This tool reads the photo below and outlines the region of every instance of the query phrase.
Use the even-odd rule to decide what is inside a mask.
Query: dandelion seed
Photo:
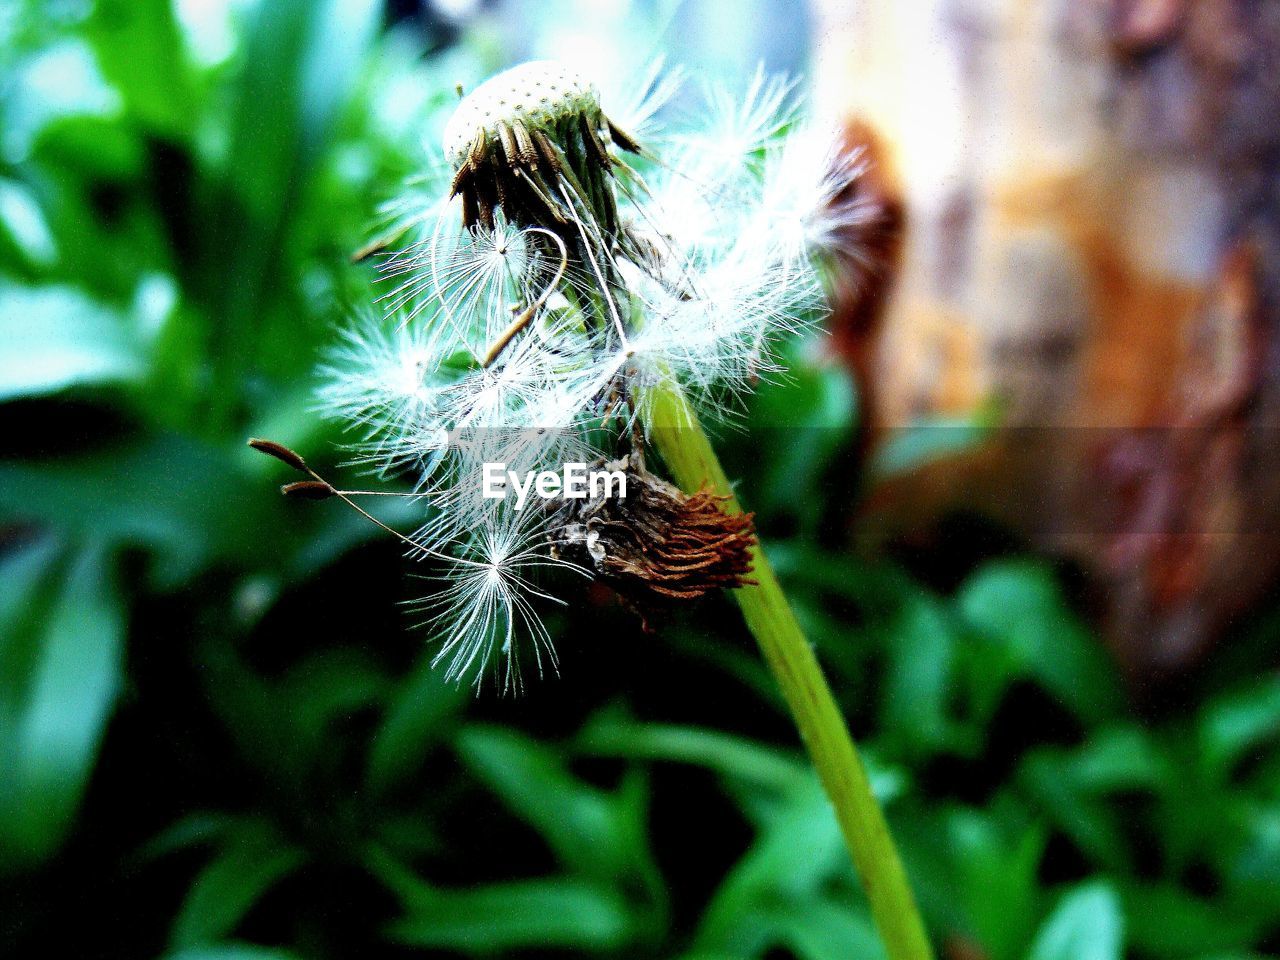
[[[352,445],[358,462],[372,465],[380,474],[394,474],[410,466],[429,472],[447,446],[447,438],[439,426],[438,413],[446,387],[457,373],[441,363],[438,331],[427,324],[409,324],[396,313],[383,318],[363,318],[343,331],[337,344],[329,350],[318,372],[323,381],[318,397],[320,408],[360,436]]]
[[[678,67],[668,68],[664,57],[659,56],[648,65],[640,77],[618,77],[615,83],[604,86],[602,100],[610,104],[610,116],[617,126],[637,141],[652,145],[662,141],[663,133],[658,117],[679,92],[685,81],[684,71]]]
[[[431,614],[427,622],[442,638],[432,664],[443,664],[450,679],[471,677],[478,688],[492,665],[498,666],[504,691],[517,692],[522,688],[520,644],[526,641],[538,672],[559,670],[554,646],[536,606],[540,602],[565,603],[535,585],[535,576],[551,568],[586,574],[573,563],[553,557],[545,546],[547,517],[531,511],[496,510],[488,522],[458,546],[458,551],[441,576],[442,590],[417,605]]]

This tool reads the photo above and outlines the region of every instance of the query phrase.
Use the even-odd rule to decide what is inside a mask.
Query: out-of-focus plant
[[[6,706],[0,746],[9,773],[0,841],[8,864],[49,856],[69,826],[111,710],[123,689],[124,641],[130,598],[173,593],[217,575],[243,594],[241,607],[215,616],[229,634],[240,633],[267,608],[285,580],[317,571],[365,534],[358,526],[295,516],[252,492],[262,470],[231,443],[247,420],[264,419],[302,445],[319,440],[296,382],[309,372],[333,311],[346,301],[351,280],[341,252],[360,239],[365,212],[386,177],[403,176],[416,147],[416,124],[444,99],[435,83],[408,82],[420,69],[390,39],[381,65],[367,60],[381,15],[378,3],[283,3],[205,8],[213,21],[179,20],[167,2],[103,2],[91,5],[23,3],[6,14],[0,112],[4,138],[0,175],[0,395],[9,450],[0,468],[0,489],[13,591],[7,591]],[[277,530],[269,541],[245,530]]]

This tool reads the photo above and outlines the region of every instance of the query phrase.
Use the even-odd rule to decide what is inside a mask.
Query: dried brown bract
[[[617,461],[599,462],[606,471],[622,471],[626,478],[626,496],[601,496],[561,501],[555,506],[550,534],[554,554],[593,572],[614,587],[627,603],[642,616],[663,602],[695,599],[715,590],[736,588],[750,583],[751,551],[757,542],[752,514],[728,514],[721,507],[726,498],[703,492],[689,496],[626,457]]]

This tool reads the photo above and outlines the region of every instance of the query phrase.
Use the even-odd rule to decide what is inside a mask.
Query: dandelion
[[[515,685],[523,646],[539,669],[555,665],[554,650],[533,601],[550,599],[536,578],[572,556],[575,564],[614,585],[635,607],[741,585],[749,576],[750,517],[730,521],[716,534],[720,500],[683,494],[644,469],[654,395],[679,389],[698,410],[726,416],[761,377],[781,370],[774,346],[815,322],[824,306],[817,265],[850,217],[831,201],[860,173],[799,123],[792,83],[758,72],[739,93],[709,85],[691,126],[662,129],[663,110],[676,93],[681,77],[657,64],[609,111],[594,83],[564,63],[532,62],[499,74],[462,99],[442,135],[446,175],[428,174],[389,210],[392,226],[409,242],[382,262],[384,320],[363,318],[348,330],[323,364],[322,405],[355,432],[356,460],[387,476],[410,470],[417,490],[435,510],[411,539],[414,556],[445,564],[448,585],[428,601],[439,662],[452,678],[502,670],[506,689]],[[627,509],[594,503],[590,517],[550,505],[533,521],[482,499],[480,476],[485,463],[500,462],[524,472],[622,458],[645,494]],[[582,551],[567,529],[593,535],[593,549],[613,551],[603,558]]]
[[[714,536],[719,499],[686,495],[646,471],[645,448],[653,441],[654,398],[673,390],[689,401],[684,427],[701,414],[729,417],[759,379],[781,371],[775,344],[813,324],[825,306],[818,264],[856,224],[860,211],[835,202],[861,172],[857,163],[840,162],[814,129],[801,126],[792,83],[758,72],[740,92],[708,86],[692,123],[663,130],[664,107],[677,91],[679,76],[656,65],[609,111],[594,83],[565,64],[534,61],[494,77],[462,100],[443,132],[442,159],[388,209],[390,233],[405,245],[382,259],[382,317],[361,317],[347,329],[322,365],[321,407],[351,430],[354,460],[383,476],[409,475],[432,514],[407,542],[414,557],[446,566],[450,584],[429,600],[440,665],[453,677],[480,678],[493,669],[515,679],[522,648],[540,669],[556,662],[534,601],[550,597],[536,579],[567,557],[613,585],[636,607],[748,582],[750,519],[735,520]],[[523,473],[609,459],[628,462],[652,512],[659,503],[666,518],[656,527],[638,500],[622,511],[595,504],[590,520],[548,504],[538,523],[494,506],[480,495],[483,465],[499,461]],[[575,524],[616,556],[583,555],[564,530]],[[632,563],[644,538],[667,545]]]
[[[385,320],[363,320],[349,331],[324,364],[323,405],[356,432],[357,459],[388,475],[411,470],[417,495],[432,506],[429,518],[412,536],[391,531],[441,584],[419,605],[436,640],[434,660],[452,678],[496,676],[503,690],[519,690],[524,663],[541,672],[557,670],[557,655],[541,612],[561,599],[553,582],[567,572],[609,583],[648,622],[655,611],[723,589],[732,589],[792,711],[836,812],[892,960],[926,960],[930,952],[900,863],[838,707],[699,422],[731,411],[762,377],[782,371],[777,344],[812,325],[825,311],[821,265],[834,256],[855,265],[865,254],[858,237],[878,216],[858,199],[858,158],[840,158],[815,129],[802,125],[792,83],[757,73],[740,93],[709,86],[691,125],[663,131],[663,105],[675,92],[674,79],[655,70],[612,113],[593,82],[566,64],[533,61],[498,75],[463,98],[443,133],[447,180],[433,197],[430,175],[387,211],[393,227],[360,255],[404,237],[406,247],[383,261]],[[482,495],[482,470],[495,461],[541,479],[571,462],[617,465],[629,483],[626,498],[564,496],[521,506]],[[337,496],[378,524],[357,502],[372,491],[339,490],[280,445],[255,440],[253,445],[307,475],[284,492],[313,500]],[[675,485],[648,470],[645,454],[655,448]]]

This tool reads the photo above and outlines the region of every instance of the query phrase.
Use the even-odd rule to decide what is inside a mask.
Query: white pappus
[[[482,464],[498,461],[529,471],[617,456],[619,445],[644,445],[644,396],[655,383],[678,385],[698,409],[717,414],[732,408],[760,377],[780,370],[775,344],[817,322],[826,307],[818,264],[854,238],[868,213],[856,203],[842,202],[863,170],[857,158],[840,157],[833,137],[802,123],[793,84],[758,72],[740,91],[709,85],[696,101],[677,111],[678,74],[656,66],[636,88],[642,92],[612,113],[592,82],[564,64],[537,61],[514,68],[482,84],[462,101],[445,134],[446,176],[425,179],[391,211],[405,248],[383,260],[385,316],[356,317],[323,363],[322,408],[352,428],[357,459],[387,474],[409,471],[437,512],[412,539],[421,556],[442,567],[442,586],[423,603],[440,646],[435,659],[453,676],[480,679],[500,664],[503,687],[519,687],[521,637],[537,669],[556,668],[554,647],[537,607],[553,597],[534,576],[567,565],[549,550],[544,515],[480,497]],[[663,130],[662,119],[675,112],[689,120]]]

